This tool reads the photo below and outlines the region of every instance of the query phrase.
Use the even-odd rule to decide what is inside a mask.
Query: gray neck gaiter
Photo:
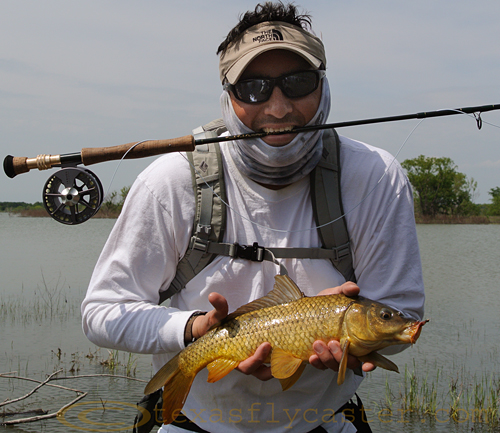
[[[305,177],[311,172],[321,159],[323,148],[322,137],[323,131],[319,130],[299,134],[289,143],[284,146],[278,147],[268,145],[261,139],[236,140],[229,143],[229,148],[231,156],[240,172],[256,182],[269,185],[287,185],[295,182]],[[231,135],[239,135],[254,132],[243,124],[234,111],[228,91],[223,91],[220,99],[223,119],[227,128]],[[325,76],[322,81],[322,94],[318,109],[314,116],[307,126],[311,125],[324,124],[328,117],[330,109],[330,91],[327,79]]]

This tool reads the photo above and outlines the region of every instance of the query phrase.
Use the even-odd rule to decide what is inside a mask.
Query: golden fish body
[[[268,307],[249,312],[233,318],[214,328],[201,338],[181,352],[179,358],[179,367],[187,374],[194,374],[216,359],[240,362],[246,359],[254,353],[258,346],[264,342],[269,342],[274,350],[278,348],[302,360],[307,360],[313,353],[312,346],[315,340],[329,341],[333,338],[340,338],[342,331],[342,322],[343,313],[353,301],[345,296],[341,295],[315,297],[304,297],[290,303]]]
[[[310,356],[314,353],[313,342],[320,339],[326,343],[334,339],[340,341],[343,351],[338,377],[339,386],[344,382],[348,354],[356,355],[361,361],[369,361],[385,369],[397,371],[396,365],[374,351],[395,344],[415,343],[425,322],[407,320],[397,311],[380,303],[363,298],[340,295],[305,297],[288,276],[276,276],[275,288],[266,296],[241,307],[199,339],[183,350],[156,373],[145,389],[146,395],[164,386],[163,420],[166,424],[170,423],[181,410],[195,376],[205,367],[209,370],[208,383],[220,380],[256,351],[262,342],[269,342],[273,348],[269,359],[272,375],[280,380],[283,390],[290,388],[300,377]]]

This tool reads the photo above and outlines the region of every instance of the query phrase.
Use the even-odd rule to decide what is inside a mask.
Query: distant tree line
[[[492,188],[489,192],[492,204],[475,204],[473,200],[478,185],[475,180],[458,171],[458,168],[450,158],[444,157],[428,157],[421,155],[415,158],[403,161],[401,165],[406,171],[414,193],[416,215],[431,218],[443,217],[500,216],[500,187]],[[120,213],[130,189],[130,186],[122,188],[119,192],[114,191],[105,197],[97,217],[116,217]],[[41,202],[30,204],[23,202],[0,202],[0,211],[18,213],[25,215],[37,216],[42,215],[43,206]]]
[[[43,209],[43,205],[42,202],[29,203],[23,202],[0,202],[0,212],[7,212],[18,213],[25,210]]]
[[[111,192],[108,196],[105,197],[101,207],[100,212],[104,214],[103,216],[115,216],[119,215],[125,202],[127,196],[131,186],[121,188],[119,192],[115,191]]]
[[[104,198],[103,202],[100,209],[95,216],[96,217],[112,218],[116,217],[120,214],[126,198],[130,189],[129,185],[128,187],[123,187],[119,192],[115,191],[112,192]],[[42,202],[36,202],[32,204],[24,202],[0,202],[0,212],[7,212],[24,216],[38,217],[39,216],[49,216],[44,207]]]
[[[479,215],[492,216],[500,216],[500,187],[492,188],[489,192],[492,198],[492,204],[486,204],[480,205],[472,202],[477,188],[477,183],[473,178],[469,178],[463,173],[459,172],[458,168],[450,158],[444,157],[428,157],[421,155],[415,158],[405,160],[401,165],[406,171],[414,193],[416,213],[426,217],[435,217],[443,215],[452,216],[475,216]]]

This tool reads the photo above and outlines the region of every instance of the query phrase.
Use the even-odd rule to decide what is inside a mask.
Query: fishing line
[[[428,120],[427,118],[423,118],[415,125],[402,144],[396,153],[380,178],[374,186],[356,205],[339,217],[331,221],[315,227],[305,229],[289,230],[275,229],[255,222],[240,213],[226,202],[213,189],[205,180],[202,174],[197,169],[182,152],[181,154],[200,177],[207,187],[211,190],[213,194],[223,202],[225,206],[241,218],[249,222],[253,225],[262,229],[279,233],[298,233],[302,232],[313,231],[332,224],[348,215],[358,208],[379,186],[391,167],[397,159],[398,156],[416,130],[424,120]],[[474,119],[478,122],[478,120],[474,115],[455,109],[449,109],[449,111],[454,111],[460,114],[464,114]],[[500,128],[499,126],[486,122],[481,119],[482,123]],[[407,178],[405,188],[409,182]]]
[[[145,142],[152,141],[150,140],[143,140],[136,143],[129,148],[118,162],[117,166],[115,169],[105,193],[103,196],[103,199],[101,203],[95,212],[99,211],[104,203],[104,200],[108,195],[110,191],[111,187],[119,168],[120,168],[121,164],[128,154],[130,152],[137,146]]]
[[[225,206],[241,218],[249,222],[256,227],[270,231],[280,233],[298,233],[302,232],[313,231],[329,225],[341,219],[352,212],[360,206],[379,186],[384,177],[387,175],[388,171],[397,159],[397,157],[404,147],[414,132],[425,119],[421,119],[406,138],[403,143],[382,175],[373,188],[351,209],[339,217],[331,221],[321,225],[306,229],[290,230],[277,229],[266,226],[253,221],[240,213],[223,200],[221,196],[216,193],[213,189],[205,180],[203,176],[182,152],[181,154],[183,157],[196,172],[200,177],[207,187],[211,190],[213,194],[223,202]]]
[[[184,152],[180,152],[180,154],[200,177],[200,178],[211,191],[213,195],[220,199],[225,206],[242,219],[247,221],[253,225],[262,229],[279,233],[298,233],[302,232],[313,231],[332,224],[348,215],[358,208],[380,185],[383,180],[401,152],[405,147],[411,137],[424,120],[428,120],[427,118],[423,118],[416,124],[403,142],[380,178],[374,186],[356,205],[339,217],[331,221],[315,227],[305,229],[287,230],[272,228],[258,223],[243,215],[231,206],[218,195],[205,179],[202,174],[189,160],[184,154]],[[142,140],[131,146],[119,161],[110,181],[104,197],[108,195],[119,168],[129,152],[138,145],[151,140]],[[500,126],[494,124],[486,121],[471,114],[455,109],[443,109],[443,111],[454,111],[472,118],[476,121],[479,129],[480,127],[479,118],[481,123],[494,127],[500,128]],[[405,186],[410,182],[407,178]],[[102,202],[98,209],[102,208]]]

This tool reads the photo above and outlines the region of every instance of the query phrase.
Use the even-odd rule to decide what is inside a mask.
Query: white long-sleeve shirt
[[[227,299],[230,311],[268,293],[273,287],[277,266],[269,262],[256,262],[219,256],[172,298],[171,307],[158,306],[159,292],[167,289],[175,274],[177,264],[187,248],[191,236],[195,204],[189,165],[184,156],[179,153],[162,156],[141,173],[131,189],[123,210],[98,260],[82,309],[84,332],[91,341],[100,346],[139,353],[152,353],[155,371],[184,347],[184,327],[193,311],[213,309],[207,300],[209,292],[216,291]],[[410,185],[400,166],[387,152],[341,136],[341,192],[351,244],[357,281],[363,296],[388,304],[416,318],[422,318],[424,299],[422,275],[413,211],[413,201]],[[349,371],[342,386],[337,386],[335,371],[323,371],[307,366],[301,378],[292,388],[283,393],[277,380],[263,382],[235,371],[215,384],[207,384],[206,369],[197,375],[183,411],[205,430],[223,433],[233,431],[282,431],[293,426],[293,431],[309,431],[323,422],[352,396],[363,379]],[[277,191],[268,189],[242,176],[233,163],[225,146],[221,144],[228,204],[227,224],[224,241],[250,245],[255,242],[266,247],[320,247],[321,243],[315,227],[308,177]],[[290,276],[307,296],[312,296],[324,289],[341,285],[345,281],[329,260],[287,259],[283,262]],[[330,431],[337,431],[339,427],[331,423],[323,425]]]

